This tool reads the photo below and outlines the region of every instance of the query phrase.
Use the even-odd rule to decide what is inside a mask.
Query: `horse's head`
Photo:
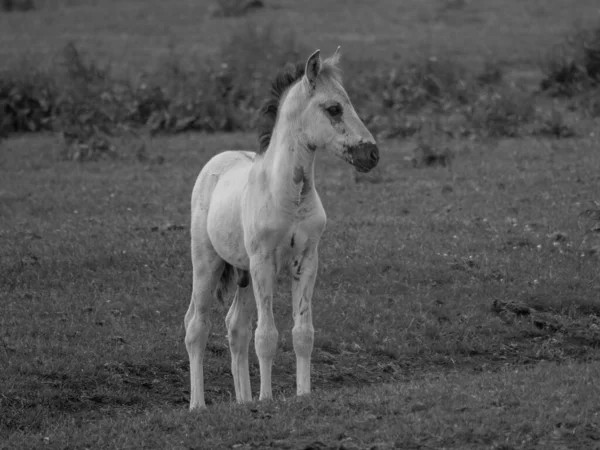
[[[324,149],[349,162],[362,172],[367,172],[375,167],[379,160],[379,150],[373,137],[358,116],[341,82],[340,72],[337,65],[339,60],[339,47],[334,55],[322,62],[319,49],[308,58],[302,78],[290,90],[282,107],[282,114],[286,116],[299,141],[312,151]]]

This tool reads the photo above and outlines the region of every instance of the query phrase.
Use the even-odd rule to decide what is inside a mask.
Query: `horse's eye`
[[[326,110],[331,117],[338,117],[342,115],[342,108],[340,105],[336,104],[326,108]]]

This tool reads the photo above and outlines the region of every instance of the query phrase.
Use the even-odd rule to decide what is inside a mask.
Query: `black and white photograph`
[[[56,449],[297,450],[600,450],[600,1],[589,0],[0,0],[0,450]]]

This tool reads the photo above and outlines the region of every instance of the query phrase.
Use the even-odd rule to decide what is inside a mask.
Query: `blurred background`
[[[522,2],[515,0],[414,0],[334,1],[304,0],[133,1],[3,0],[3,12],[0,16],[0,98],[6,106],[0,133],[54,128],[65,132],[68,146],[84,144],[103,152],[111,146],[88,130],[90,122],[110,128],[120,125],[148,127],[152,132],[213,131],[247,130],[253,128],[255,113],[273,75],[288,62],[303,59],[317,47],[326,55],[341,45],[346,87],[366,123],[380,136],[411,136],[424,127],[439,129],[448,134],[510,136],[539,132],[568,133],[569,111],[535,115],[535,105],[558,96],[574,96],[590,89],[600,73],[600,11],[594,0],[555,0]],[[586,102],[585,110],[598,114],[598,102],[579,98],[573,102]],[[82,158],[95,157],[75,149],[66,153]]]

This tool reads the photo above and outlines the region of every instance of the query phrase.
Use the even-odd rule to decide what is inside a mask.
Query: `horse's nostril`
[[[370,155],[371,159],[372,160],[376,162],[379,160],[379,153],[377,148],[376,148],[372,150]]]

